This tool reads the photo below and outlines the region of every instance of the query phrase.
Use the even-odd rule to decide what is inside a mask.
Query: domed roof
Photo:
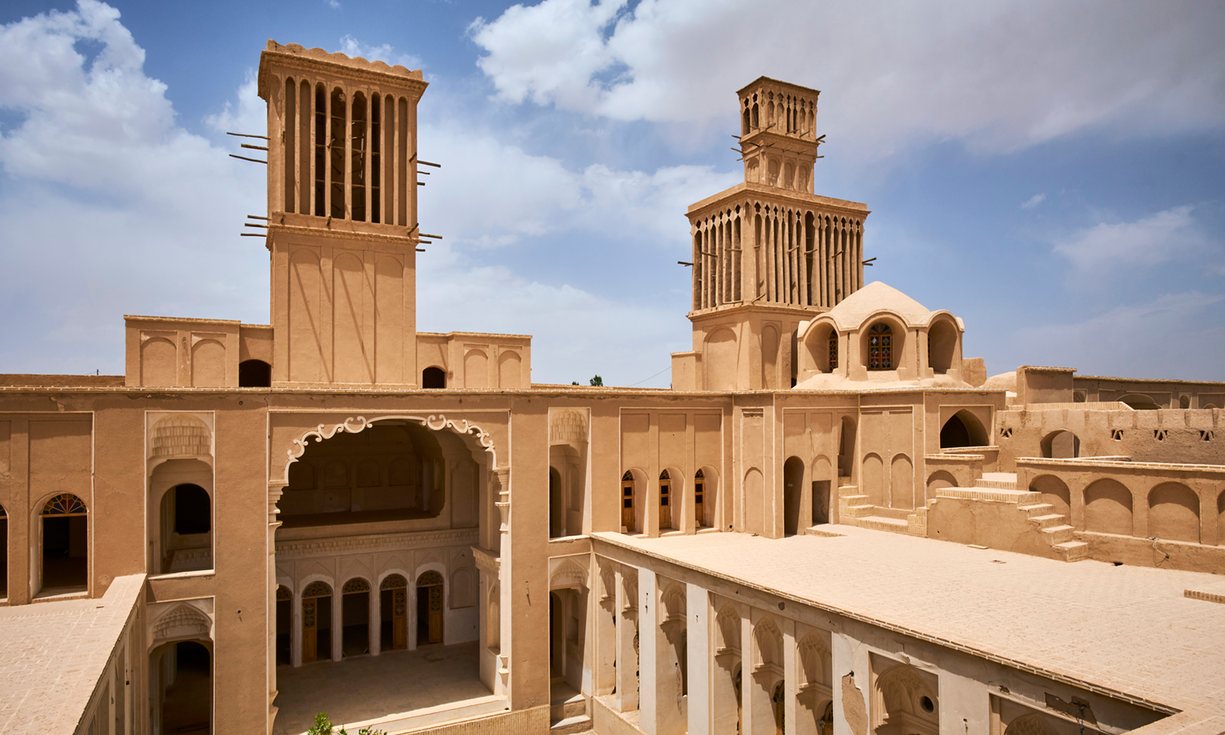
[[[887,311],[898,316],[909,326],[926,325],[930,320],[932,312],[911,297],[880,281],[874,281],[857,290],[830,310],[827,314],[833,318],[840,329],[851,329],[859,327],[872,315],[881,311]]]

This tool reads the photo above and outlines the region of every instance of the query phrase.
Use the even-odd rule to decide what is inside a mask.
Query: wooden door
[[[634,483],[628,474],[623,478],[622,487],[622,504],[621,525],[628,532],[635,532],[635,511],[634,506],[635,500]]]
[[[670,493],[670,481],[666,480],[660,482],[659,529],[664,530],[672,528]]]
[[[443,585],[435,585],[427,588],[428,592],[428,643],[443,643]]]
[[[309,598],[303,600],[302,644],[303,648],[302,661],[306,663],[317,661],[317,598]]]
[[[392,590],[392,648],[398,650],[407,648],[407,588],[399,588]]]

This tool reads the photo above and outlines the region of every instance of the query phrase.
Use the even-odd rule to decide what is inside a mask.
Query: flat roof
[[[856,527],[829,525],[821,528],[838,536],[801,535],[778,540],[737,533],[717,533],[646,538],[610,533],[595,534],[597,538],[708,574],[953,648],[1116,697],[1209,715],[1225,712],[1225,603],[1184,597],[1188,589],[1211,589],[1223,583],[1219,575],[1081,561],[1072,563]]]
[[[76,730],[143,589],[144,575],[137,574],[115,578],[102,598],[60,600],[0,608],[0,687],[0,730],[10,735],[58,733],[71,733]]]

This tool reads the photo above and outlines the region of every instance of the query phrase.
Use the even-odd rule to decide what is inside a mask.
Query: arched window
[[[633,476],[630,471],[626,471],[623,475],[622,480],[622,505],[621,524],[625,532],[635,532],[635,485]]]
[[[88,525],[87,510],[83,503],[75,494],[63,493],[49,499],[41,511],[42,559],[41,590],[45,593],[60,593],[86,590],[88,586]]]
[[[422,373],[422,389],[446,389],[446,373],[441,367],[432,366],[424,369]]]
[[[659,479],[660,484],[659,487],[659,529],[664,530],[672,529],[670,494],[671,483],[670,476],[667,470],[661,472]]]
[[[941,429],[939,439],[941,448],[955,448],[985,446],[989,444],[985,428],[981,422],[969,411],[964,409],[957,412],[945,422]]]
[[[868,370],[889,370],[894,368],[893,356],[892,329],[887,323],[879,322],[870,327],[868,338],[869,353],[868,358]]]
[[[381,582],[379,599],[380,613],[380,650],[399,650],[407,648],[408,641],[407,630],[408,612],[407,580],[401,574],[391,574]]]

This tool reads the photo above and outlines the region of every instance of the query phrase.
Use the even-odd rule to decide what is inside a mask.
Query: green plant
[[[338,731],[331,722],[327,713],[321,712],[316,715],[314,725],[307,731],[306,735],[348,735],[347,731],[342,727]],[[368,727],[364,727],[358,733],[358,735],[386,735],[385,731],[383,731]]]
[[[595,374],[590,380],[590,386],[604,386],[603,381],[601,375]]]

